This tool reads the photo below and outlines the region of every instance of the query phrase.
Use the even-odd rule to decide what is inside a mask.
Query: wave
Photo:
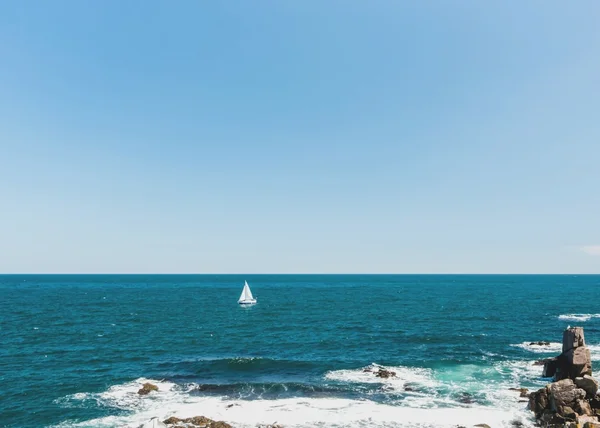
[[[562,351],[562,344],[557,342],[545,342],[548,343],[544,345],[540,345],[536,342],[523,342],[519,344],[513,344],[510,346],[516,347],[532,352],[536,353],[555,354],[560,354]]]
[[[557,319],[564,320],[581,322],[585,322],[588,321],[593,318],[600,318],[600,314],[566,314],[562,315],[559,315]]]
[[[510,345],[511,346],[520,348],[530,352],[542,354],[548,354],[548,356],[555,356],[559,355],[562,351],[562,344],[555,342],[551,342],[547,345],[538,345],[533,342],[522,342],[524,343]],[[590,351],[592,361],[600,361],[600,344],[586,344],[586,345]]]
[[[346,427],[397,427],[442,428],[485,423],[494,427],[511,427],[516,420],[528,428],[534,426],[530,416],[512,396],[513,405],[501,407],[473,405],[467,411],[462,407],[414,407],[380,403],[365,399],[329,398],[287,398],[272,400],[229,400],[218,397],[195,396],[168,382],[144,379],[110,387],[105,393],[93,394],[80,393],[68,397],[69,402],[93,399],[129,412],[125,414],[104,417],[82,422],[66,421],[56,426],[62,428],[82,428],[87,427],[104,428],[115,427],[134,428],[153,417],[165,419],[171,416],[186,417],[202,415],[218,420],[222,420],[242,428],[276,422],[290,428],[300,428],[317,426]],[[159,386],[159,391],[146,397],[137,397],[137,389],[147,380]]]
[[[364,368],[348,370],[340,370],[330,371],[325,374],[325,379],[333,381],[368,384],[383,384],[391,388],[404,391],[408,388],[435,388],[437,384],[432,377],[432,373],[431,369],[410,367],[386,367],[373,364]],[[388,378],[382,378],[375,376],[374,371],[383,368],[395,372],[396,376]]]

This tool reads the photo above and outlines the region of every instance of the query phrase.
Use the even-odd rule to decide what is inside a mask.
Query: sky
[[[600,2],[595,0],[510,2],[469,0],[441,1],[336,0],[203,2],[195,1],[5,1],[0,2],[0,273],[600,273]]]

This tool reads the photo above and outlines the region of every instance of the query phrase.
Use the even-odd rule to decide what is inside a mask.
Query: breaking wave
[[[558,319],[568,321],[584,322],[588,321],[593,318],[600,318],[600,314],[564,314],[558,316]]]

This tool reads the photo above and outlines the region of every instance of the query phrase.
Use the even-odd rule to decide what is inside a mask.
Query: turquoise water
[[[531,424],[525,405],[509,387],[539,387],[545,383],[533,361],[559,352],[562,330],[569,325],[583,325],[594,358],[600,358],[600,311],[594,302],[600,301],[600,276],[306,275],[38,275],[0,275],[0,426],[7,427],[137,427],[151,416],[208,415],[243,427],[277,421],[288,426],[450,426],[460,423],[487,423],[494,426],[509,426],[514,421]],[[259,303],[251,308],[241,308],[236,303],[246,279]],[[362,370],[373,363],[389,367],[397,373],[396,379],[382,380]],[[158,383],[159,392],[143,399],[135,393],[145,379]],[[553,341],[549,347],[528,346],[530,341]]]

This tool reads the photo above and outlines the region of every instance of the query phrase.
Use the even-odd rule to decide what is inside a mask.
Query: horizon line
[[[279,273],[275,272],[255,273],[225,273],[221,272],[209,273],[191,273],[143,272],[126,272],[122,273],[116,272],[54,272],[10,273],[0,272],[0,276],[48,275],[88,275],[92,276],[107,275],[115,276],[118,275],[146,275],[165,276],[169,275],[174,276],[207,276],[216,275],[223,276],[227,275],[234,276],[256,276],[260,275],[265,276],[281,276],[285,275],[290,276],[312,276],[319,275],[323,276],[328,275],[332,276],[341,275],[351,276],[352,275],[386,276],[435,275],[460,275],[464,276],[469,275],[475,276],[492,275],[496,276],[521,275],[579,275],[598,276],[600,273],[554,272],[556,273],[521,273],[517,272],[509,273],[496,273],[492,272],[488,273],[450,272],[445,273],[441,272],[428,273],[424,272],[402,273],[372,273],[368,272],[358,273],[346,273],[342,272],[324,273],[315,272],[311,273]]]

